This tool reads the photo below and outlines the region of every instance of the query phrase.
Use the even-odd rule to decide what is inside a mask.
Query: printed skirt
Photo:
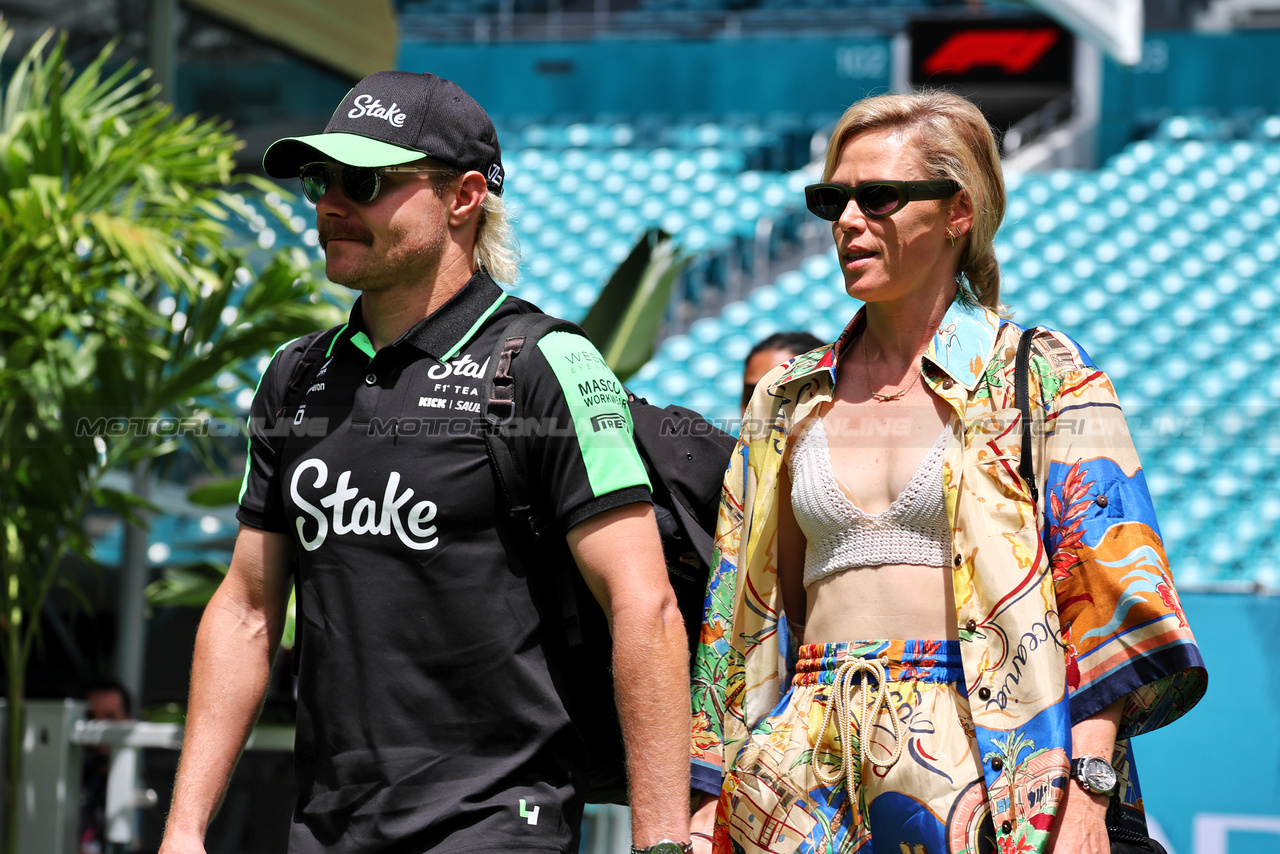
[[[800,646],[797,671],[790,690],[775,709],[755,727],[726,778],[717,812],[714,850],[719,854],[843,854],[976,854],[996,849],[957,641],[866,641]]]

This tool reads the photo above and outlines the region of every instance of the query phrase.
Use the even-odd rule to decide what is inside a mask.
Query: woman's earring
[[[955,243],[956,236],[949,228],[947,231],[947,237],[950,242],[951,246],[954,247]]]

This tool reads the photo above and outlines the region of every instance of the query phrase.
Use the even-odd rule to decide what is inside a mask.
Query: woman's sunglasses
[[[962,187],[956,181],[949,179],[919,181],[896,181],[888,180],[867,182],[854,186],[836,183],[823,183],[808,185],[805,189],[806,204],[811,213],[825,220],[837,222],[852,198],[865,215],[874,219],[887,218],[912,201],[946,199],[958,193]]]
[[[343,192],[352,202],[363,204],[371,203],[379,195],[383,175],[390,173],[426,173],[445,174],[451,171],[446,169],[409,166],[363,167],[316,162],[302,166],[299,173],[305,195],[313,204],[318,203],[333,183],[335,172],[339,173]]]

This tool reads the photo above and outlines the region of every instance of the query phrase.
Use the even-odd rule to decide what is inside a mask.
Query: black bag
[[[1014,379],[1015,405],[1020,412],[1022,425],[1020,458],[1018,470],[1034,501],[1039,505],[1039,495],[1032,453],[1032,433],[1029,397],[1030,359],[1031,341],[1039,329],[1030,326],[1020,336],[1015,361]],[[1145,819],[1140,811],[1123,809],[1117,792],[1110,800],[1106,815],[1106,821],[1112,854],[1168,854],[1163,846],[1149,836]]]
[[[508,429],[513,423],[522,362],[519,356],[552,330],[585,335],[575,324],[543,314],[528,314],[511,321],[494,348],[481,392],[487,429],[486,439],[498,485],[516,529],[526,532],[525,547],[552,557],[543,562],[555,566],[554,578],[541,580],[542,598],[550,618],[561,617],[564,625],[562,690],[571,716],[586,745],[591,762],[585,800],[590,803],[625,803],[627,798],[625,756],[613,693],[611,638],[605,616],[577,570],[563,536],[533,505],[522,460],[519,431]],[[685,623],[692,659],[701,623],[721,486],[735,440],[691,410],[673,406],[662,409],[631,395],[629,405],[637,448],[647,469],[670,582]]]

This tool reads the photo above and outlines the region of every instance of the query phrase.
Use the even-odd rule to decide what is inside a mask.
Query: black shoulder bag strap
[[[322,330],[303,337],[306,342],[302,355],[293,367],[279,407],[276,413],[276,424],[269,441],[278,460],[282,453],[290,431],[288,427],[281,427],[282,421],[286,424],[296,413],[314,376],[316,367],[325,357],[332,343],[344,327],[337,327],[327,330]],[[299,591],[295,602],[296,618],[295,643],[291,660],[291,669],[294,676],[298,676],[303,646],[304,624],[302,617],[303,597]],[[295,558],[293,562],[295,585],[302,583],[301,565]]]
[[[310,339],[298,361],[294,366],[284,392],[280,407],[276,414],[277,427],[281,419],[291,418],[298,408],[312,379],[315,368],[325,356],[334,339],[344,327],[337,327],[313,333],[304,337]],[[276,429],[275,434],[279,443],[276,448],[277,453],[282,449],[287,432]]]
[[[509,515],[518,529],[526,532],[530,547],[540,550],[560,549],[560,544],[549,542],[550,524],[533,509],[526,471],[516,445],[518,430],[511,430],[517,407],[517,378],[528,359],[520,360],[520,355],[536,346],[539,339],[553,331],[567,331],[587,337],[580,327],[566,320],[543,314],[525,314],[516,318],[503,330],[489,358],[481,391],[486,447]],[[578,613],[573,579],[568,571],[556,572],[557,599],[562,603],[570,647],[582,643],[581,617]]]
[[[1030,359],[1031,342],[1038,330],[1034,327],[1028,327],[1020,336],[1016,356],[1014,376],[1015,405],[1021,414],[1022,430],[1021,452],[1018,469],[1020,475],[1027,486],[1035,504],[1039,505],[1039,495],[1032,451],[1032,432],[1029,393]]]

